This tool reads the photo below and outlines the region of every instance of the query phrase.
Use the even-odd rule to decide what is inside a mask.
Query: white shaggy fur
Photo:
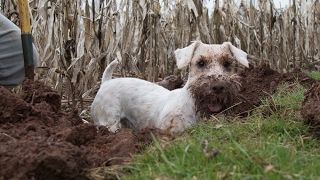
[[[219,75],[224,76],[225,71],[219,63],[219,58],[224,54],[228,53],[244,66],[248,67],[247,54],[241,50],[233,46],[231,43],[227,42],[220,45],[212,45],[204,44],[199,41],[196,41],[187,47],[175,50],[175,56],[177,61],[177,65],[179,69],[183,68],[189,65],[189,77],[187,83],[183,88],[170,91],[156,84],[143,80],[135,78],[122,78],[112,79],[112,73],[118,63],[117,59],[110,63],[103,74],[101,86],[91,106],[91,114],[95,124],[107,126],[113,133],[123,126],[120,120],[124,118],[128,120],[135,130],[139,130],[147,126],[151,126],[172,131],[182,131],[190,126],[199,122],[200,116],[196,111],[194,99],[192,97],[188,88],[190,84],[202,75],[208,76],[213,75]],[[210,60],[210,68],[204,69],[199,69],[197,62],[204,56]]]

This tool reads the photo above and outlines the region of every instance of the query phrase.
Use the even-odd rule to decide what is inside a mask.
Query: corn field
[[[29,4],[31,19],[33,41],[38,49],[40,57],[40,62],[35,79],[43,80],[47,84],[53,87],[68,100],[71,107],[81,106],[82,110],[84,101],[92,98],[99,87],[99,82],[104,69],[109,62],[116,58],[122,61],[121,65],[118,67],[116,75],[124,77],[132,76],[155,82],[160,80],[169,75],[184,75],[185,71],[177,70],[173,53],[175,49],[187,46],[194,40],[200,40],[205,43],[216,44],[229,41],[249,54],[248,59],[254,65],[267,62],[274,69],[280,72],[285,72],[295,67],[299,67],[311,70],[319,67],[320,49],[320,4],[319,0],[291,0],[288,8],[276,9],[272,0],[260,0],[256,2],[249,0],[237,4],[235,0],[203,0],[177,0],[173,1],[165,0],[99,0],[30,0]],[[9,0],[1,0],[1,13],[19,26],[18,6],[17,1]],[[212,4],[213,9],[208,9],[206,4]]]

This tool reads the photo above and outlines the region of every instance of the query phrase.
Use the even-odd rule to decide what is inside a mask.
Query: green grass
[[[320,150],[319,145],[320,141],[312,138],[308,131],[308,127],[304,125],[299,112],[305,89],[298,85],[282,85],[278,92],[264,100],[262,105],[255,110],[246,120],[232,119],[224,117],[216,117],[208,121],[202,123],[181,134],[176,134],[175,141],[165,142],[155,142],[143,155],[135,155],[130,165],[123,167],[130,172],[121,179],[200,179],[291,179],[320,179]],[[206,156],[203,151],[203,142],[208,140],[208,146],[207,151],[218,150],[218,154],[210,157]]]
[[[308,73],[310,76],[317,80],[320,78],[320,72],[316,71],[310,71],[312,72]]]

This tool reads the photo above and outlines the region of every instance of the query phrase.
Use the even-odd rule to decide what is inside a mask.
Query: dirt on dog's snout
[[[96,126],[92,124],[85,124],[79,116],[77,111],[65,112],[60,109],[61,101],[60,97],[54,90],[40,82],[36,82],[25,80],[22,86],[24,90],[18,95],[1,86],[0,87],[0,179],[87,179],[86,175],[89,170],[96,167],[107,166],[126,163],[130,158],[132,153],[139,153],[153,141],[151,134],[152,132],[157,138],[172,137],[160,129],[148,127],[138,132],[128,129],[123,128],[116,133],[111,133],[105,127],[101,127],[97,130]],[[306,87],[310,87],[314,80],[302,72],[297,70],[295,74],[289,73],[285,75],[275,72],[267,65],[262,65],[257,67],[251,67],[239,73],[242,85],[239,92],[247,101],[242,103],[242,105],[234,107],[233,112],[236,115],[247,113],[253,109],[251,105],[258,106],[262,99],[275,91],[279,83],[284,82],[292,82],[300,79]],[[312,106],[313,101],[305,100],[305,107],[308,108]],[[307,93],[307,97],[314,97],[314,94]],[[312,117],[307,114],[307,118]],[[314,86],[313,90],[318,89]]]
[[[202,76],[194,82],[190,83],[189,88],[191,95],[195,101],[196,111],[202,115],[208,118],[214,113],[218,113],[233,105],[234,101],[237,96],[239,89],[239,79],[236,75],[235,78],[227,80],[221,80],[214,76]],[[215,89],[220,89],[218,93]]]

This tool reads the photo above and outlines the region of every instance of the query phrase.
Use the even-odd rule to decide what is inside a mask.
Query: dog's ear
[[[184,48],[175,50],[174,55],[175,53],[176,62],[178,69],[181,69],[185,67],[190,63],[193,56],[194,52],[196,49],[201,43],[200,41],[194,41],[192,44]]]
[[[230,50],[236,59],[239,63],[246,67],[249,67],[249,63],[247,59],[247,53],[238,48],[234,46],[229,42],[225,42],[224,41],[223,46],[228,46]]]

